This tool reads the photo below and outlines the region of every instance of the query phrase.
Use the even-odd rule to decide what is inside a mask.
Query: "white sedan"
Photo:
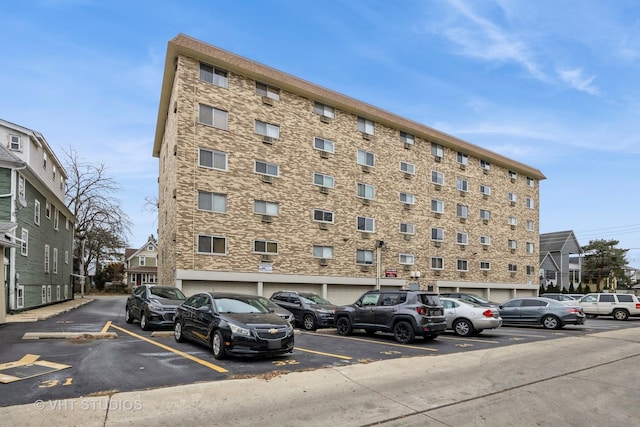
[[[502,319],[497,308],[483,306],[473,303],[452,298],[441,297],[440,299],[444,308],[444,314],[448,330],[453,330],[455,334],[466,337],[479,334],[482,330],[498,328],[502,325]]]

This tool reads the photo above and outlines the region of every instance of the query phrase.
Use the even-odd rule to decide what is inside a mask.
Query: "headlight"
[[[241,327],[232,323],[229,323],[229,324],[232,334],[245,336],[250,337],[251,337],[251,332],[249,329]]]
[[[294,331],[293,325],[290,323],[288,323],[287,326],[287,335],[289,335],[293,334],[293,329]]]
[[[333,312],[334,311],[322,308],[315,308],[314,311],[321,314],[332,314]]]

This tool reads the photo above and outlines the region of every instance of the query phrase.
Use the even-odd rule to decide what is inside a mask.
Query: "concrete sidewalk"
[[[95,297],[93,296],[85,296],[83,299],[76,295],[74,299],[28,310],[13,314],[6,314],[6,323],[17,323],[34,322],[51,318],[63,313],[67,312],[94,301]]]

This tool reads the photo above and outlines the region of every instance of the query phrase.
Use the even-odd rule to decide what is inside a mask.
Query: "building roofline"
[[[181,33],[168,42],[154,142],[153,157],[159,157],[168,113],[172,87],[174,83],[177,59],[181,54],[250,78],[269,84],[270,83],[282,89],[332,106],[336,108],[415,135],[419,137],[442,145],[514,170],[538,180],[547,178],[537,169],[414,121],[404,118],[350,97],[309,82],[289,74],[229,52]]]

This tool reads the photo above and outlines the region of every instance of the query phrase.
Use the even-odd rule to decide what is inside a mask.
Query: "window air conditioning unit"
[[[322,150],[320,152],[320,156],[321,158],[325,158],[326,159],[330,157],[329,154],[329,152]]]
[[[361,271],[365,272],[369,272],[371,270],[371,266],[369,265],[362,265],[361,267]]]
[[[262,175],[262,181],[266,183],[273,183],[273,176],[267,175]]]
[[[264,262],[271,262],[272,260],[272,256],[270,255],[265,255],[267,254],[263,255],[262,254],[261,261]]]
[[[441,247],[441,242],[439,241],[435,241],[433,242],[435,247]]]
[[[410,149],[412,145],[411,143],[405,142],[404,144],[404,148],[406,149]]]
[[[410,241],[412,236],[408,234],[405,234],[404,236],[404,240],[406,241]]]
[[[322,230],[328,230],[328,228],[329,228],[327,223],[319,223],[319,229]]]
[[[404,265],[403,268],[404,271],[410,271],[411,269],[411,265]]]
[[[373,136],[365,132],[362,132],[362,135],[363,139],[368,140],[370,140],[372,137]]]
[[[328,264],[328,259],[322,258],[320,259],[319,260],[319,264],[322,266],[327,266]]]
[[[332,118],[327,116],[321,115],[320,117],[320,121],[324,123],[331,123],[332,119]]]
[[[434,185],[436,190],[439,191],[442,189],[442,185],[440,184],[436,184]]]
[[[370,239],[371,237],[371,233],[365,232],[361,232],[362,238],[365,239]]]
[[[271,223],[273,221],[273,217],[269,215],[262,215],[262,222],[265,223]]]
[[[263,140],[262,138],[263,143],[270,145],[273,144],[273,137],[267,136],[263,136]]]
[[[262,100],[263,104],[271,106],[273,106],[274,102],[275,101],[271,98],[267,96],[262,96]]]
[[[440,156],[435,156],[434,159],[436,162],[440,162],[442,161],[442,157]]]
[[[363,204],[364,205],[370,205],[370,199],[363,198],[361,199]]]
[[[404,209],[407,210],[411,210],[412,208],[412,204],[408,203],[404,203]]]
[[[325,194],[329,194],[329,188],[327,187],[321,186],[320,189],[320,193]]]
[[[367,165],[363,165],[362,167],[362,171],[366,173],[370,173],[371,169],[371,167]]]

